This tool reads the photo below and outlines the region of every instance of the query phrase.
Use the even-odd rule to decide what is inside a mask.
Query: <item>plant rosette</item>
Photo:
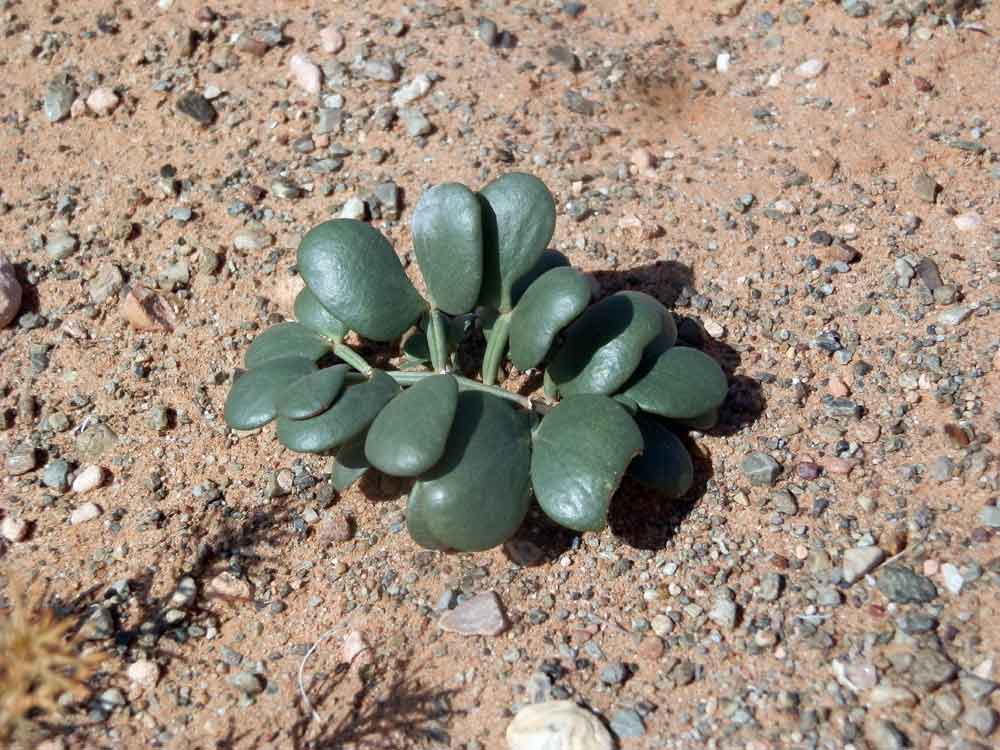
[[[256,430],[275,420],[277,440],[293,451],[336,456],[330,482],[342,492],[371,470],[413,479],[406,516],[410,535],[418,545],[437,550],[480,551],[502,544],[519,530],[534,498],[548,518],[579,533],[605,528],[610,502],[625,474],[671,499],[685,495],[693,485],[693,464],[681,437],[687,428],[711,429],[729,387],[719,363],[698,349],[678,344],[674,316],[654,297],[638,291],[621,291],[594,302],[591,282],[560,253],[546,249],[555,228],[555,201],[545,185],[532,175],[511,172],[475,192],[455,182],[434,186],[419,199],[412,221],[414,251],[427,293],[424,299],[407,276],[390,242],[376,229],[358,220],[336,219],[319,224],[303,236],[296,263],[306,285],[294,303],[296,322],[281,323],[259,334],[245,354],[246,370],[235,379],[223,408],[226,423],[235,430]],[[403,354],[402,370],[375,369],[346,341],[350,333],[370,341],[399,343]],[[521,371],[542,370],[545,398],[537,400],[502,389],[496,382],[506,360]],[[478,327],[487,341],[478,379],[459,372],[458,347]]]

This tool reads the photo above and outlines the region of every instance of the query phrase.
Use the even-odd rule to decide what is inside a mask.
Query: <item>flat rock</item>
[[[852,584],[872,570],[885,559],[885,553],[877,546],[849,548],[843,552],[842,565],[844,583]]]
[[[443,630],[464,635],[473,635],[496,636],[505,631],[509,624],[498,597],[493,591],[481,593],[461,603],[454,609],[442,615],[438,623]]]
[[[71,525],[77,525],[88,522],[97,518],[101,515],[102,511],[100,507],[94,503],[89,502],[81,505],[74,509],[70,514],[69,521]]]
[[[13,476],[18,476],[31,471],[37,466],[37,455],[33,446],[29,444],[25,443],[17,446],[12,450],[8,454],[5,461],[5,469],[8,475]]]
[[[596,716],[569,700],[559,700],[530,705],[521,709],[507,728],[506,737],[509,750],[610,750],[615,746],[610,733]]]
[[[50,123],[57,123],[69,117],[73,103],[77,97],[73,85],[63,81],[55,81],[47,86],[44,102],[44,109],[46,116]]]
[[[877,587],[889,601],[900,604],[919,603],[926,603],[934,600],[938,594],[935,584],[928,578],[901,564],[895,563],[884,567],[879,574],[877,580]]]
[[[217,112],[211,102],[199,93],[193,91],[189,91],[181,96],[177,101],[176,106],[178,111],[190,117],[203,125],[211,125],[217,119]]]
[[[770,455],[760,452],[754,452],[745,457],[741,463],[741,469],[751,484],[758,486],[770,486],[774,484],[781,471],[781,466]]]

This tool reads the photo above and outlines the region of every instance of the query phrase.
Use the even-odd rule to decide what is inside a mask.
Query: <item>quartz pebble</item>
[[[529,705],[521,709],[506,730],[506,737],[509,750],[610,750],[615,746],[610,733],[596,716],[569,700],[558,700]]]
[[[292,76],[295,81],[306,93],[313,94],[318,94],[321,88],[322,82],[322,74],[320,68],[311,61],[306,55],[299,53],[292,56],[289,61],[289,69]]]
[[[234,249],[245,252],[264,249],[272,245],[274,241],[273,237],[265,232],[252,230],[242,230],[235,233],[233,237],[232,242]]]
[[[5,255],[0,254],[0,328],[4,328],[16,317],[22,303],[22,289],[18,280],[13,266]]]
[[[111,114],[118,105],[120,100],[111,88],[103,87],[98,87],[91,92],[86,101],[87,106],[90,111],[99,116],[105,116]]]
[[[427,94],[431,87],[431,82],[427,75],[423,74],[419,74],[409,83],[398,89],[392,96],[392,104],[398,107],[403,107],[420,98]]]
[[[87,466],[77,475],[72,484],[72,492],[79,494],[83,494],[99,487],[104,482],[104,471],[102,467],[92,464]]]
[[[322,29],[319,34],[322,50],[329,54],[336,54],[343,50],[345,43],[344,36],[335,28],[331,26]]]
[[[872,546],[868,547],[856,547],[844,551],[842,562],[842,570],[844,581],[849,584],[853,583],[872,570],[885,559],[885,554],[879,547]]]
[[[81,505],[76,508],[71,512],[69,520],[71,525],[78,525],[96,519],[101,515],[102,511],[100,507],[94,503],[89,502]]]
[[[155,662],[148,660],[140,660],[135,662],[128,667],[127,674],[130,680],[134,683],[144,688],[150,688],[155,687],[160,675],[160,668]]]
[[[826,67],[825,61],[813,58],[806,61],[799,65],[795,70],[796,74],[800,77],[807,80],[815,78],[822,74]]]
[[[29,528],[29,523],[18,517],[8,515],[4,517],[0,524],[0,535],[9,542],[16,543],[24,541],[27,537]]]
[[[977,229],[982,223],[982,217],[975,213],[970,212],[955,216],[953,220],[955,225],[959,231],[967,232]]]
[[[477,594],[441,616],[438,623],[443,630],[464,635],[473,635],[496,636],[506,630],[509,624],[502,608],[499,598],[493,591]]]

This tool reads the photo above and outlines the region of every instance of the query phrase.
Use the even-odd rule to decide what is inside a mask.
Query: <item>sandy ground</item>
[[[983,679],[998,680],[998,536],[984,518],[997,497],[998,312],[1000,99],[996,73],[1000,13],[994,3],[956,15],[888,16],[885,3],[854,19],[835,3],[591,2],[575,17],[555,3],[359,3],[191,2],[10,2],[0,2],[0,249],[16,264],[27,298],[19,320],[0,332],[0,456],[30,442],[38,451],[34,470],[0,477],[0,509],[31,524],[27,540],[0,545],[0,573],[34,580],[50,603],[92,625],[95,611],[112,615],[112,632],[91,634],[109,651],[91,703],[56,725],[49,747],[273,748],[362,746],[500,748],[513,710],[540,697],[573,697],[620,728],[641,718],[641,736],[619,738],[622,748],[858,748],[991,746],[999,697],[974,694],[956,675],[923,679],[941,659]],[[421,551],[401,532],[406,489],[394,480],[369,481],[339,497],[321,485],[328,460],[288,454],[268,432],[238,439],[220,417],[231,374],[256,330],[291,313],[293,251],[305,230],[388,180],[403,190],[401,218],[372,220],[406,255],[412,206],[424,187],[450,179],[476,186],[515,168],[547,182],[560,206],[554,244],[609,289],[644,288],[702,324],[733,385],[721,430],[694,439],[700,453],[698,492],[670,506],[627,484],[616,501],[610,530],[580,538],[556,533],[533,516],[523,532],[533,565],[516,565],[504,551],[452,557]],[[893,603],[873,574],[848,586],[841,577],[843,551],[871,543],[937,586],[931,602]],[[435,624],[443,594],[497,591],[513,626],[496,639],[441,633]],[[138,332],[121,315],[121,301],[133,283],[155,288],[177,313],[174,331]],[[391,94],[418,73],[437,74],[430,92],[414,104],[434,126],[430,135],[412,138],[403,119],[382,127]],[[100,116],[79,102],[66,120],[50,123],[44,103],[49,82],[68,74],[81,101],[106,86],[119,102]],[[108,481],[83,497],[45,484],[45,468],[59,460],[103,466]],[[751,451],[766,451],[785,468],[773,487],[752,486],[740,464]],[[323,93],[308,94],[290,77],[289,58],[300,51],[325,68]],[[206,127],[176,108],[183,94],[209,90],[218,116]],[[307,648],[340,623],[307,663],[306,683],[322,720],[311,720],[298,694],[298,671]],[[517,37],[513,49],[491,48],[476,36],[480,16]],[[136,660],[155,660],[162,674],[154,687],[132,684],[125,671]],[[708,616],[722,588],[731,589],[740,615],[733,625]],[[398,61],[399,83],[365,78],[363,60]],[[359,632],[370,650],[345,669],[339,637]],[[105,424],[119,439],[96,456],[79,439]],[[342,101],[339,132],[318,133],[318,110]],[[906,278],[921,257],[932,260],[944,282]],[[324,52],[319,31],[331,25],[344,35],[342,51]],[[295,488],[285,497],[268,490],[279,471],[291,469]],[[87,501],[99,505],[100,517],[72,526],[69,515]],[[274,242],[238,250],[233,239],[249,231]],[[126,285],[99,299],[112,263]],[[846,416],[830,393],[860,405],[863,417]],[[258,674],[259,695],[232,682],[240,674]],[[939,186],[931,203],[917,186],[924,172]],[[621,664],[627,678],[606,685],[604,668]],[[929,630],[899,624],[919,614],[932,618]],[[198,593],[173,596],[187,575]],[[841,356],[822,350],[834,331]],[[75,252],[60,249],[67,233],[78,239]]]

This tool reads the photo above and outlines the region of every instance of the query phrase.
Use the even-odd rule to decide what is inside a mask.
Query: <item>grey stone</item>
[[[613,714],[609,723],[612,731],[618,738],[629,738],[640,737],[644,735],[646,731],[645,725],[641,716],[634,709],[620,709]]]
[[[260,676],[251,672],[243,671],[232,675],[229,679],[230,684],[235,687],[246,695],[252,697],[261,693],[265,688],[265,682]]]
[[[369,79],[386,82],[395,82],[399,80],[401,73],[399,66],[390,61],[374,60],[367,60],[362,69],[363,75]]]
[[[73,235],[67,232],[57,232],[48,238],[46,244],[45,249],[51,259],[56,260],[63,260],[73,255],[79,247],[78,239]]]
[[[909,740],[892,721],[878,719],[868,724],[866,734],[867,739],[875,750],[903,750],[910,746]]]
[[[943,286],[943,281],[937,266],[930,258],[922,257],[915,267],[916,274],[927,289],[933,293]]]
[[[607,685],[616,685],[624,683],[629,675],[628,668],[621,662],[614,662],[604,667],[599,674],[599,678],[601,682]]]
[[[549,58],[554,62],[565,67],[572,72],[578,72],[580,69],[580,61],[576,54],[566,47],[562,46],[554,46],[547,49]]]
[[[954,678],[958,671],[957,666],[946,656],[940,652],[932,649],[920,649],[915,653],[909,674],[911,683],[921,689],[929,691],[934,690]]]
[[[499,30],[497,24],[492,20],[483,18],[479,20],[477,28],[477,35],[481,42],[491,48],[497,46],[499,38]]]
[[[997,689],[998,683],[991,680],[981,678],[976,675],[970,673],[966,673],[959,676],[959,683],[962,693],[974,702],[979,702],[984,700]]]
[[[842,0],[841,7],[848,16],[854,18],[861,18],[865,17],[869,14],[870,8],[869,4],[863,0]]]
[[[98,606],[94,608],[91,614],[84,622],[80,629],[79,634],[81,639],[93,641],[104,640],[112,637],[115,632],[114,620],[109,610],[105,607]]]
[[[572,90],[568,90],[564,93],[563,100],[564,106],[572,112],[587,116],[591,116],[595,114],[597,110],[597,103],[587,99],[577,92]]]
[[[782,574],[774,572],[766,572],[761,578],[759,589],[758,596],[765,601],[776,601],[781,595],[784,585],[784,578]]]
[[[189,91],[181,96],[177,101],[176,106],[178,111],[190,117],[203,125],[208,126],[215,122],[217,115],[217,111],[211,102],[199,93],[193,91]]]
[[[374,196],[381,207],[383,219],[395,220],[399,218],[401,207],[401,200],[399,187],[393,182],[383,182],[375,185],[374,190]]]
[[[934,600],[938,594],[935,584],[928,578],[915,572],[908,567],[898,563],[894,563],[884,567],[880,572],[877,579],[877,588],[891,602],[900,604],[921,603],[926,603]]]
[[[120,269],[114,263],[106,262],[99,267],[96,275],[88,284],[88,292],[93,303],[100,304],[118,293],[124,285],[124,277]]]
[[[37,459],[35,450],[33,446],[26,443],[22,443],[9,452],[5,461],[5,469],[9,476],[17,476],[22,475],[31,471],[35,468]]]
[[[963,322],[971,315],[974,310],[971,306],[956,306],[948,309],[939,314],[937,318],[937,323],[941,325],[952,326],[958,325]]]
[[[914,192],[918,198],[928,203],[935,203],[939,187],[934,178],[925,172],[920,172],[915,177],[913,183]]]
[[[274,180],[271,184],[270,192],[275,196],[282,199],[290,200],[294,200],[302,196],[302,189],[292,181],[286,178],[279,178]]]
[[[971,728],[983,737],[987,737],[993,734],[997,726],[998,719],[997,714],[991,707],[985,706],[972,706],[962,716],[962,722]]]
[[[741,470],[753,485],[760,486],[770,486],[774,484],[781,472],[781,465],[767,454],[760,452],[754,452],[745,457],[741,464]]]
[[[77,438],[75,444],[77,451],[85,457],[95,459],[115,447],[118,441],[118,437],[109,427],[99,423],[87,427]]]
[[[70,471],[70,465],[65,459],[58,459],[47,463],[42,472],[42,481],[45,486],[60,493],[67,491],[70,485],[68,476]]]
[[[432,132],[433,126],[423,113],[418,110],[410,109],[404,109],[399,112],[408,135],[412,137],[418,137],[427,135]]]
[[[73,86],[65,81],[53,81],[47,88],[44,100],[44,109],[46,116],[50,123],[57,123],[69,117],[72,105],[76,97],[76,92]]]
[[[454,609],[442,615],[438,622],[440,628],[446,631],[466,635],[475,635],[496,636],[505,631],[509,624],[497,594],[491,591],[481,593],[461,603]]]
[[[980,514],[981,521],[986,525],[995,528],[1000,528],[1000,506],[992,505],[983,508]]]
[[[732,630],[736,625],[738,614],[738,608],[735,602],[729,600],[724,598],[719,598],[715,602],[708,614],[709,619],[721,628],[725,630]]]
[[[876,546],[850,548],[844,551],[842,561],[842,569],[844,582],[850,584],[855,582],[879,565],[885,558],[884,552]]]

